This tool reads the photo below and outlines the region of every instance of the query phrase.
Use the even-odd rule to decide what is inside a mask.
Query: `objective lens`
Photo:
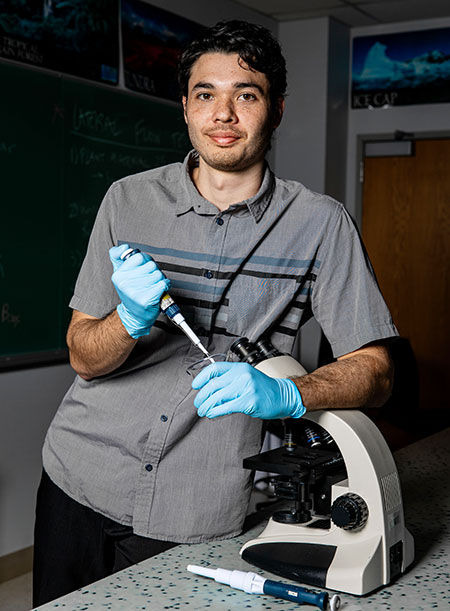
[[[320,436],[314,429],[310,427],[306,427],[304,430],[307,445],[308,445],[313,448],[315,447],[319,447],[323,444],[321,444]]]

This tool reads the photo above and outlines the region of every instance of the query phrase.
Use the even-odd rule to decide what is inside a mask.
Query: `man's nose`
[[[236,121],[236,115],[234,107],[232,100],[227,98],[217,100],[214,110],[214,120],[220,122],[227,123]]]

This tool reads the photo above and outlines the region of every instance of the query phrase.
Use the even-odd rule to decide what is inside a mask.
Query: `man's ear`
[[[273,129],[275,130],[280,125],[284,111],[285,106],[285,102],[284,98],[280,97],[279,97],[276,103],[273,116],[274,117],[273,124]]]
[[[187,114],[186,110],[187,104],[187,98],[186,96],[182,96],[182,103],[183,107],[184,119],[186,123],[188,122],[187,119]]]

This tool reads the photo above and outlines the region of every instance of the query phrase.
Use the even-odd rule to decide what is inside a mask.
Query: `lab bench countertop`
[[[296,583],[253,567],[240,558],[239,551],[242,545],[259,534],[265,525],[265,520],[238,537],[212,543],[181,545],[40,607],[39,611],[59,610],[76,611],[133,611],[149,609],[156,611],[190,609],[194,610],[229,611],[233,609],[260,611],[290,611],[317,608],[256,594],[251,595],[190,573],[186,569],[188,564],[255,572],[269,578],[290,583]],[[450,609],[449,551],[450,483],[449,477],[450,428],[397,451],[394,456],[398,468],[402,489],[406,525],[415,539],[415,559],[410,568],[393,583],[363,597],[341,593],[341,611],[348,611],[395,611],[425,611]],[[307,585],[309,589],[320,591]]]

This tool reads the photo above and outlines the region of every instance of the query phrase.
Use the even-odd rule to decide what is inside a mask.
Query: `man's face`
[[[269,83],[265,74],[250,70],[237,54],[209,53],[201,56],[193,66],[188,85],[188,96],[183,98],[184,114],[192,144],[207,165],[220,171],[238,171],[246,169],[262,161],[268,146],[273,129],[277,127],[281,119],[283,104],[282,99],[276,109],[271,108],[269,92]]]

